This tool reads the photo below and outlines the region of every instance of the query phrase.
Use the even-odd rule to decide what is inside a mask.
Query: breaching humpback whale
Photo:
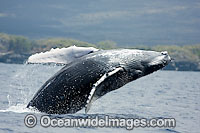
[[[149,74],[162,68],[167,65],[171,61],[170,57],[167,52],[160,52],[139,50],[129,49],[120,49],[116,50],[102,50],[88,54],[73,61],[66,65],[54,75],[41,87],[27,106],[28,108],[31,107],[35,108],[40,111],[50,114],[60,114],[75,113],[85,107],[86,114],[90,108],[92,103],[97,99],[109,92],[117,89],[128,83],[141,77]]]

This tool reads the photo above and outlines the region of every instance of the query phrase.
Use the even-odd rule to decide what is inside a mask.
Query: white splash
[[[34,113],[41,113],[35,109],[30,109],[25,107],[28,105],[22,104],[18,104],[16,105],[10,106],[6,109],[4,109],[0,110],[0,112],[8,112],[23,113],[27,113],[25,112]]]
[[[98,49],[91,47],[81,47],[71,46],[67,48],[59,48],[53,49],[53,48],[49,51],[38,53],[35,54],[30,56],[27,61],[27,63],[56,63],[67,64],[79,58],[92,52],[98,51]]]

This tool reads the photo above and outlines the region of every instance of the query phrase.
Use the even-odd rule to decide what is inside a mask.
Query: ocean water
[[[126,130],[125,128],[85,127],[67,128],[51,127],[45,128],[41,126],[39,121],[35,127],[31,128],[26,127],[24,123],[24,119],[27,114],[34,114],[39,119],[41,116],[46,114],[24,108],[43,83],[63,66],[45,65],[26,65],[6,64],[0,63],[0,133],[8,132],[9,133],[25,132],[27,133],[31,132],[38,133],[44,132],[48,133],[57,132],[126,132],[177,132],[199,133],[200,129],[200,72],[188,72],[166,71],[158,71],[130,83],[117,90],[109,93],[96,101],[92,106],[88,114],[85,114],[83,109],[75,114],[58,115],[55,117],[78,118],[83,118],[89,116],[98,116],[102,117],[108,115],[117,118],[160,118],[176,118],[176,128],[161,128],[155,127],[141,128],[141,127],[130,130]]]

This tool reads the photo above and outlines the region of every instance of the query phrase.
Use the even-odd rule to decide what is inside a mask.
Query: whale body
[[[129,49],[120,49],[116,50],[101,50],[81,57],[74,61],[67,64],[60,70],[49,79],[44,84],[38,91],[34,96],[27,106],[28,108],[32,107],[42,112],[50,114],[60,114],[75,113],[84,108],[86,113],[88,112],[93,102],[104,95],[109,92],[117,89],[128,83],[141,77],[147,75],[164,67],[169,63],[171,59],[167,52],[160,52],[139,50]]]

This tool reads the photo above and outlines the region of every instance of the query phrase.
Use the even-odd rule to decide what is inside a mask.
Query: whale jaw
[[[148,63],[146,68],[145,69],[144,74],[145,72],[144,76],[145,75],[155,72],[153,71],[156,71],[163,68],[171,62],[171,58],[167,52],[168,51],[163,51],[165,52],[161,52],[161,54],[153,59]]]

